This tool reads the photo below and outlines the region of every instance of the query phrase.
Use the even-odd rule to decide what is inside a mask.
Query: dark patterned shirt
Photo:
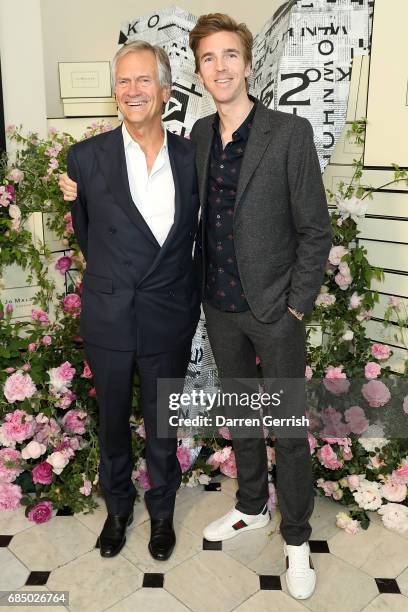
[[[243,123],[232,135],[232,141],[223,149],[219,126],[219,117],[216,113],[213,124],[214,134],[212,144],[210,160],[206,226],[207,256],[206,283],[205,299],[214,307],[225,312],[242,312],[249,309],[240,280],[235,254],[233,230],[233,218],[236,195],[240,171],[256,108],[256,100],[254,106]]]

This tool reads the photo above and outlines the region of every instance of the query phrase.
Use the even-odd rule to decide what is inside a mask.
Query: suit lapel
[[[236,214],[241,202],[241,199],[248,184],[261,160],[270,141],[271,126],[268,114],[264,106],[258,102],[250,135],[246,147],[240,173],[237,189],[235,209],[234,214]]]
[[[197,144],[196,157],[196,164],[199,187],[199,194],[202,211],[202,219],[206,208],[208,186],[209,174],[209,167],[212,141],[214,132],[212,126],[214,115],[212,115],[207,118],[207,122],[206,126],[202,128],[200,139]]]
[[[140,212],[132,199],[127,172],[126,160],[121,126],[120,126],[108,134],[105,141],[97,151],[97,156],[109,189],[112,195],[117,203],[127,215],[134,224],[144,233],[145,237],[157,247],[160,246]]]
[[[184,149],[180,144],[177,137],[168,130],[167,137],[168,149],[174,184],[175,192],[175,211],[174,220],[167,237],[161,248],[158,252],[152,264],[145,274],[140,280],[138,284],[140,285],[144,280],[148,276],[155,270],[166,253],[172,241],[180,226],[182,219],[184,195],[182,180],[189,165],[193,163],[193,155]],[[184,194],[188,197],[188,193]]]

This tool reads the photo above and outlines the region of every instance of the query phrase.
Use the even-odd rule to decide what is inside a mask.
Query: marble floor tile
[[[285,592],[272,590],[261,590],[253,595],[242,604],[235,608],[233,612],[306,612],[307,609],[299,602],[295,600]]]
[[[223,551],[227,554],[255,572],[260,575],[281,575],[285,570],[285,562],[283,552],[283,540],[277,529],[280,522],[280,515],[276,514],[266,527],[242,533],[231,539],[223,542]]]
[[[11,551],[6,548],[0,548],[0,591],[16,590],[24,585],[29,574],[29,570],[13,555]]]
[[[402,595],[394,594],[380,594],[366,607],[364,608],[363,612],[408,612],[408,599]]]
[[[313,563],[317,573],[317,585],[314,593],[309,599],[301,601],[304,606],[315,612],[359,612],[379,594],[375,581],[367,574],[330,554],[312,554]],[[282,577],[282,589],[287,592],[286,578]]]
[[[47,587],[51,590],[69,590],[69,609],[73,612],[99,612],[120,601],[141,587],[143,575],[136,567],[121,555],[108,559],[102,558],[98,550],[94,550],[53,571],[47,583]]]
[[[4,511],[0,512],[0,535],[14,535],[33,526],[33,523],[29,521],[25,514],[25,508],[20,508],[13,511]]]
[[[342,511],[346,511],[345,507],[335,502],[331,499],[326,497],[317,496],[315,497],[314,510],[310,522],[312,529],[311,539],[318,540],[326,540],[339,532],[339,529],[336,525],[336,515]]]
[[[231,497],[220,492],[205,491],[201,491],[199,495],[195,495],[191,498],[187,499],[177,507],[174,516],[174,521],[181,524],[188,529],[201,537],[204,527],[211,522],[227,513],[234,505]]]
[[[10,543],[9,548],[30,570],[51,570],[70,561],[92,549],[95,544],[95,535],[72,516],[68,517],[53,517],[49,522],[34,526],[16,535]]]
[[[405,569],[396,579],[401,592],[404,595],[408,598],[408,569]]]
[[[107,516],[106,504],[102,498],[98,498],[99,507],[92,513],[78,513],[74,515],[76,519],[89,529],[96,535],[99,535],[102,529]],[[142,496],[141,499],[136,501],[134,505],[134,518],[132,526],[138,525],[146,521],[149,517],[143,498]]]
[[[165,588],[192,610],[196,612],[225,612],[233,609],[259,589],[259,577],[248,569],[224,553],[212,551],[202,551],[202,552],[168,572],[165,578]]]
[[[408,565],[408,550],[407,541],[397,534],[373,523],[367,530],[363,530],[355,535],[349,535],[342,530],[329,540],[329,546],[331,553],[364,571],[374,577],[383,578],[396,578]]]
[[[150,520],[146,522],[129,532],[126,544],[122,552],[123,556],[136,565],[142,572],[157,572],[162,573],[167,571],[193,556],[202,550],[202,537],[200,537],[184,527],[179,523],[175,523],[176,540],[176,546],[169,560],[163,562],[154,560],[148,550],[148,542],[150,538]]]
[[[149,612],[189,612],[188,608],[164,589],[141,588],[131,595],[108,609],[111,612],[134,612],[138,611]]]

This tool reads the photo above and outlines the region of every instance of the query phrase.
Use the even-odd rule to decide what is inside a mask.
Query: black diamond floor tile
[[[212,542],[205,539],[203,539],[203,550],[222,551],[222,541],[218,541]]]
[[[13,535],[0,535],[0,547],[7,547],[12,539],[13,537]]]
[[[58,510],[56,516],[73,516],[74,514],[74,513],[70,508],[66,507],[63,508]]]
[[[162,573],[145,573],[144,575],[143,582],[142,586],[146,588],[163,588],[164,580],[164,574]]]
[[[221,483],[219,482],[213,482],[215,483],[210,483],[206,485],[204,485],[204,489],[207,491],[221,491],[222,487]]]
[[[330,553],[330,552],[327,541],[325,540],[311,540],[309,541],[310,551],[313,553]]]
[[[387,593],[400,594],[400,590],[398,585],[395,579],[383,578],[375,578],[376,583],[379,591],[381,593]]]
[[[280,576],[270,575],[261,575],[259,576],[260,588],[262,590],[282,590]]]
[[[25,584],[28,585],[44,585],[47,583],[49,576],[51,572],[49,571],[31,571],[27,579]]]

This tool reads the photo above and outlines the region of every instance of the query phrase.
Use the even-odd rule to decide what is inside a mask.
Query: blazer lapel
[[[183,198],[184,194],[182,180],[189,163],[193,164],[193,155],[180,146],[177,138],[172,133],[168,131],[167,136],[168,149],[174,184],[175,192],[175,211],[174,220],[167,237],[161,248],[158,252],[152,264],[138,284],[139,285],[143,282],[146,277],[150,275],[159,264],[161,260],[165,255],[181,223],[183,208]]]
[[[235,215],[241,202],[241,199],[250,180],[261,160],[266,149],[270,141],[271,126],[268,114],[262,104],[258,102],[257,108],[255,114],[253,124],[246,147],[242,164],[237,188],[236,201],[234,215]]]
[[[109,189],[116,202],[133,222],[157,248],[161,247],[132,199],[127,172],[126,160],[121,126],[109,133],[105,142],[97,151],[97,156]]]
[[[209,172],[209,167],[212,141],[214,132],[212,126],[214,115],[212,115],[207,118],[207,125],[202,128],[200,139],[197,144],[196,155],[196,164],[199,187],[199,195],[202,212],[202,218],[206,208]]]

